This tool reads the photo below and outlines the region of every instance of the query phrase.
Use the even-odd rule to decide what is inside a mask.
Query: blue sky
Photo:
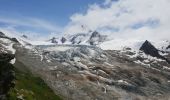
[[[11,17],[26,16],[38,18],[44,19],[58,24],[62,26],[63,26],[67,24],[69,20],[69,17],[74,13],[79,12],[83,12],[87,9],[89,4],[97,3],[101,3],[103,1],[101,0],[0,0],[0,16]]]
[[[14,14],[18,14],[20,15],[33,17],[45,19],[49,21],[52,21],[57,23],[61,25],[65,25],[68,21],[70,16],[74,13],[76,12],[80,12],[85,11],[86,8],[87,10],[88,5],[94,3],[101,3],[102,0],[0,0],[0,12],[6,14],[7,17],[14,17],[18,16]]]
[[[47,22],[52,26],[52,25],[57,28],[61,28],[67,25],[70,20],[70,16],[72,16],[72,14],[81,12],[85,12],[88,7],[88,5],[96,3],[100,4],[105,0],[0,0],[0,16],[1,20],[0,22],[0,26],[3,27],[10,26],[8,25],[14,24],[13,26],[18,30],[22,32],[23,31],[29,31],[27,30],[38,32],[46,33],[51,32],[48,30],[38,29],[42,27],[35,27],[37,28],[29,27],[32,25],[14,25],[16,24],[15,22],[17,21],[17,24],[20,24],[20,22],[28,21],[28,19],[38,19],[40,22],[41,20]],[[11,23],[12,22],[13,22],[15,23]]]

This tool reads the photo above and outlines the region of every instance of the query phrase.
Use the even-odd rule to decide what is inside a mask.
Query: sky
[[[0,27],[3,28],[8,27],[8,30],[14,30],[24,33],[26,32],[27,34],[32,33],[36,34],[45,35],[51,33],[57,33],[62,32],[63,27],[67,25],[68,22],[69,24],[70,19],[70,15],[71,17],[74,13],[81,12],[85,12],[89,5],[92,4],[97,3],[99,4],[103,2],[102,0],[0,0]]]
[[[165,39],[169,39],[170,35],[170,0],[0,0],[0,29],[7,32],[11,32],[23,34],[27,34],[33,37],[40,36],[45,37],[50,34],[50,35],[69,34],[81,33],[82,32],[86,33],[90,30],[96,30],[103,34],[109,35],[109,37],[123,40],[130,39],[139,39],[143,40],[150,39],[156,40]],[[82,24],[84,27],[82,30]]]

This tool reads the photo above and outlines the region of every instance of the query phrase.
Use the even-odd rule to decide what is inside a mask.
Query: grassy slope
[[[23,99],[26,100],[62,100],[59,96],[55,95],[53,91],[46,85],[42,79],[31,74],[31,72],[30,72],[26,69],[24,65],[18,62],[14,65],[18,68],[15,68],[16,77],[15,84],[16,82],[15,88],[11,89],[9,93],[9,100],[19,100],[16,98],[21,97],[25,98]]]

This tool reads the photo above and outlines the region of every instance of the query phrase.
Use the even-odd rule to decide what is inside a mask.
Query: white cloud
[[[10,30],[10,32],[14,31],[14,32],[19,34],[21,32],[23,33],[21,34],[26,34],[31,36],[32,37],[39,36],[37,35],[42,35],[43,38],[43,36],[42,33],[39,33],[44,31],[43,35],[44,34],[45,35],[47,35],[54,32],[55,33],[57,33],[61,31],[61,27],[60,27],[55,24],[49,22],[45,20],[36,18],[26,17],[21,17],[21,16],[17,18],[13,18],[5,17],[0,16],[0,23],[8,24],[6,26],[8,27],[0,27],[1,31],[3,30],[4,32],[5,30],[9,32]],[[20,27],[25,28],[24,30],[20,29]],[[38,32],[36,31],[39,30],[40,32]]]
[[[0,27],[0,31],[4,33],[6,33],[4,34],[10,37],[21,37],[22,35],[26,35],[30,38],[28,39],[34,40],[38,40],[36,39],[40,40],[44,40],[48,38],[47,37],[41,36],[41,33],[37,33],[32,31],[28,31],[20,32],[13,27],[10,26],[6,27]]]
[[[86,26],[87,29],[97,30],[105,34],[109,34],[113,37],[115,38],[134,39],[148,39],[152,40],[157,39],[168,39],[170,36],[170,0],[119,0],[115,2],[116,1],[109,0],[105,0],[105,1],[102,6],[96,4],[90,5],[86,13],[77,13],[71,16],[71,21],[66,27],[64,32],[70,34],[80,32],[84,32],[88,31],[81,28],[81,24],[82,25]]]

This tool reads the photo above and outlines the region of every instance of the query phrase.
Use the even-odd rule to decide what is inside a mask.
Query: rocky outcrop
[[[70,41],[72,44],[81,44],[79,43],[83,42],[87,35],[83,33],[78,33],[80,34],[73,35]]]
[[[154,57],[160,58],[164,58],[159,54],[159,50],[153,46],[150,42],[146,40],[140,48],[140,50],[144,52],[146,54],[150,55]]]
[[[105,41],[106,40],[106,36],[99,34],[99,32],[95,31],[91,34],[89,41],[90,45],[98,45],[100,43]]]
[[[14,83],[12,82],[14,79],[15,78],[14,73],[13,65],[9,63],[13,58],[14,60],[14,55],[12,54],[8,54],[0,53],[0,100],[6,100],[6,98],[7,94],[11,87],[14,87]]]
[[[0,54],[0,60],[1,62],[6,61],[4,62],[9,62],[13,59],[14,59],[15,56],[13,54],[1,53]]]
[[[89,31],[89,33],[78,33],[71,35],[70,35],[66,37],[62,36],[64,37],[56,38],[54,37],[48,41],[52,42],[50,43],[65,44],[67,40],[67,44],[72,45],[72,44],[77,45],[77,44],[82,45],[88,45],[86,44],[91,45],[97,45],[105,41],[106,41],[107,37],[106,35],[101,35],[99,32],[95,31],[91,32],[93,31]]]
[[[11,38],[7,36],[2,32],[0,32],[0,38],[3,38],[8,39],[14,42],[19,43],[19,41],[15,38]]]
[[[2,32],[0,32],[0,36],[4,36],[5,34]]]
[[[64,37],[61,38],[61,43],[64,43],[68,40]]]
[[[52,42],[50,43],[56,43],[57,45],[58,42],[54,36],[50,41]]]
[[[165,60],[169,63],[170,63],[170,61],[168,59],[161,55],[159,53],[160,50],[159,50],[147,40],[146,40],[140,48],[140,50],[144,52],[144,53],[153,57],[155,57]]]
[[[170,45],[168,46],[167,47],[166,49],[170,49]]]

